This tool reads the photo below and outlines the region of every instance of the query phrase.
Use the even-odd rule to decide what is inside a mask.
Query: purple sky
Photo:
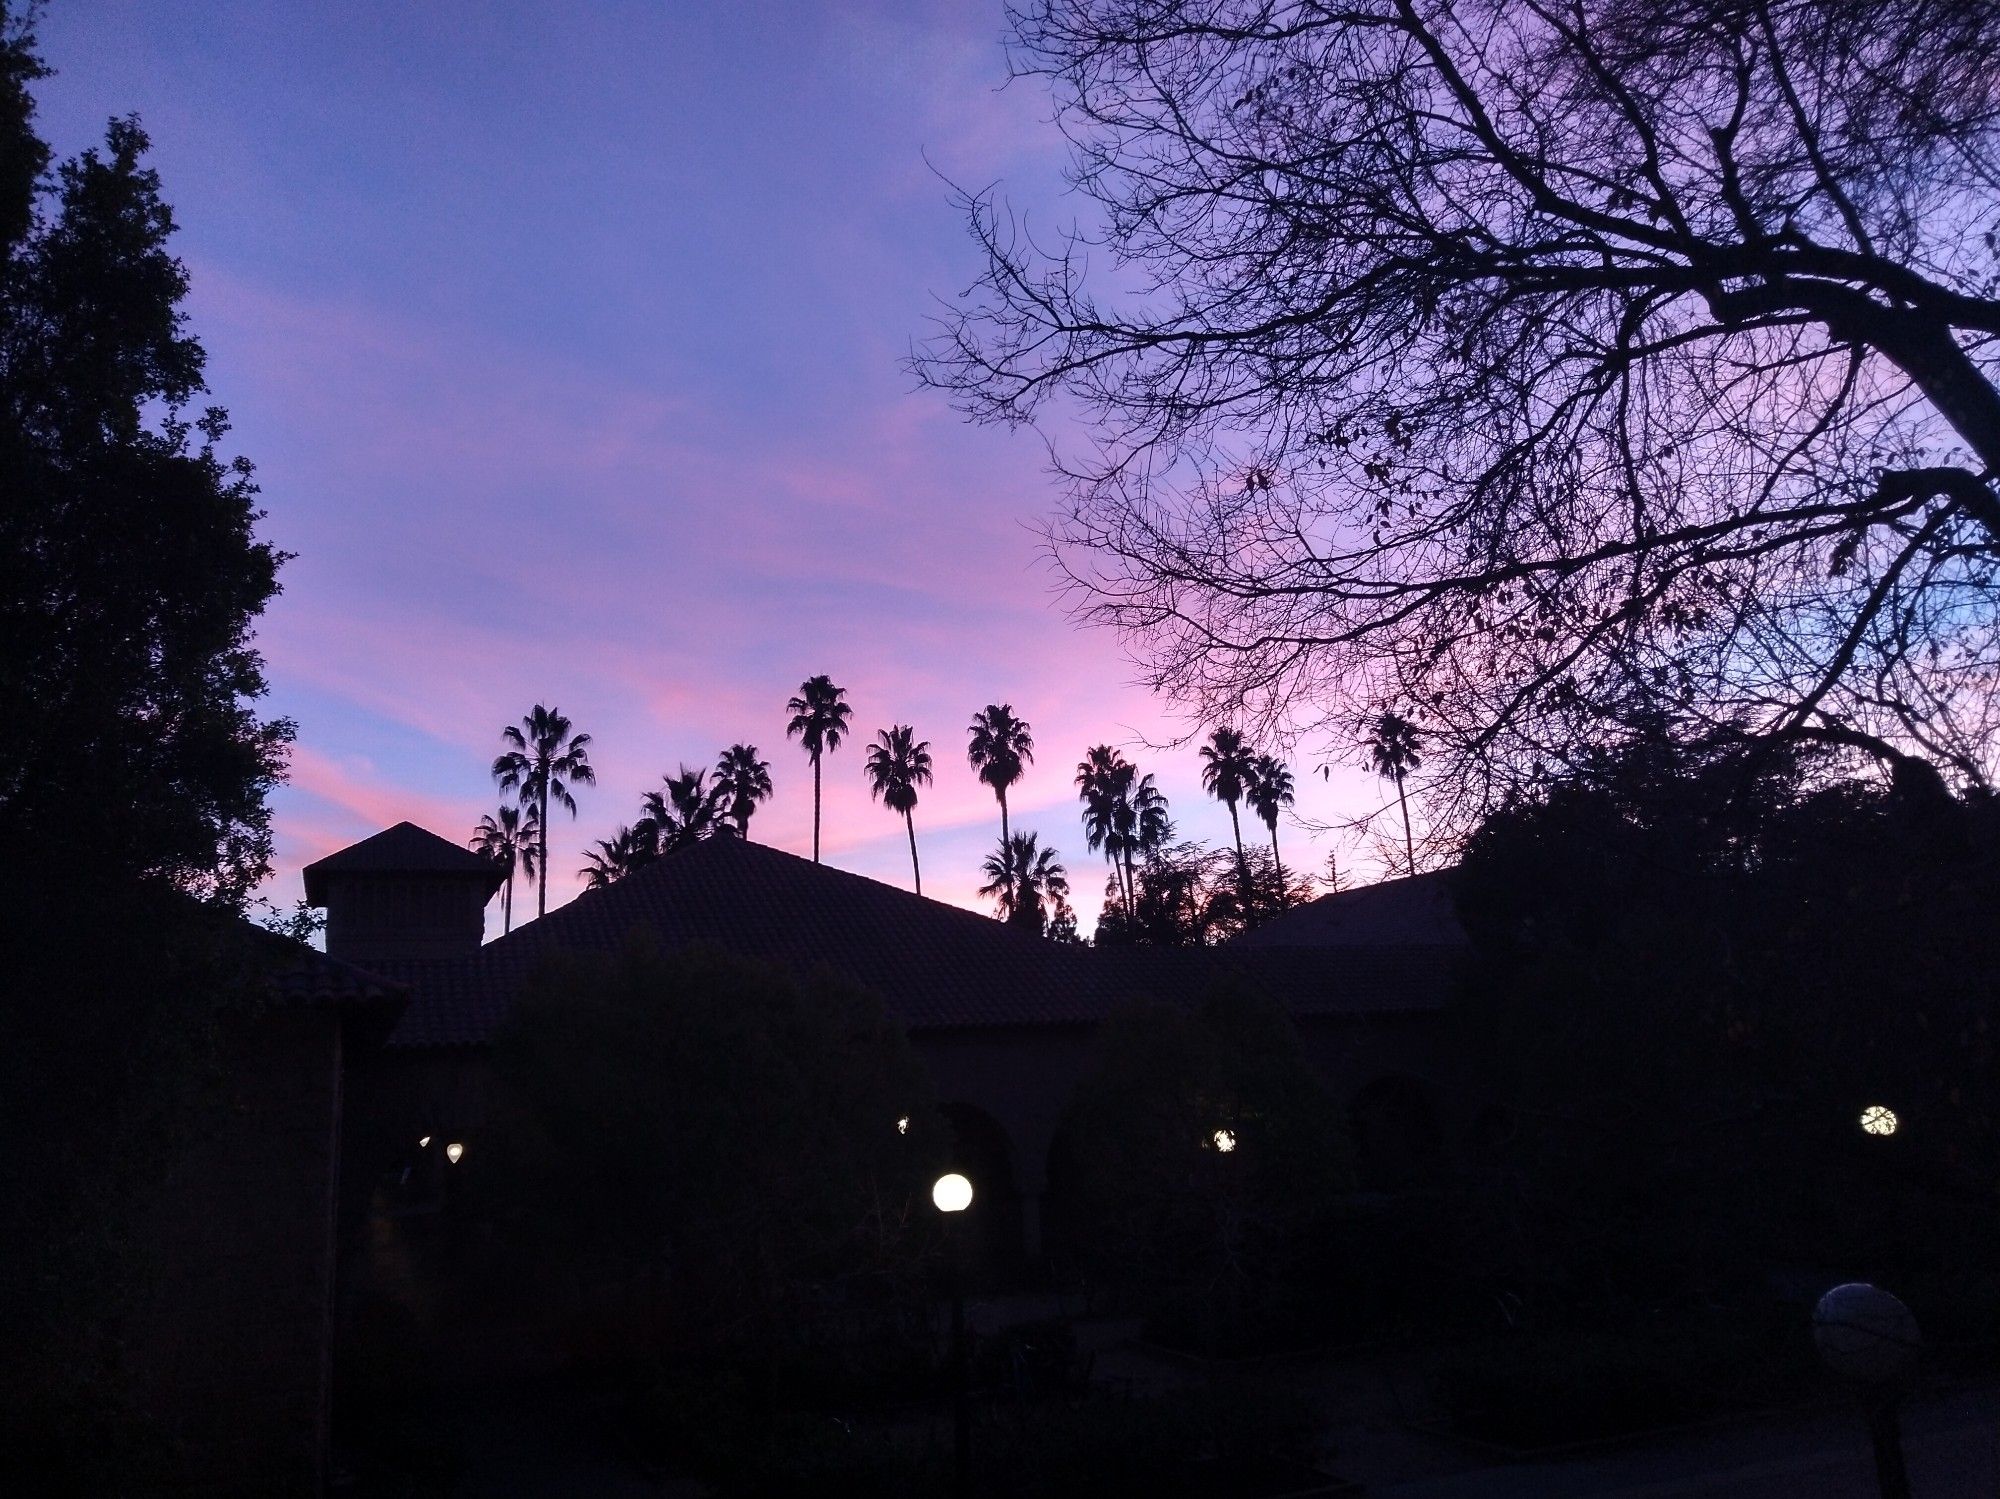
[[[296,555],[261,632],[277,711],[300,725],[291,783],[277,798],[279,902],[297,897],[299,865],[405,816],[456,839],[498,801],[487,774],[500,726],[541,700],[593,733],[600,784],[554,832],[551,900],[570,898],[584,847],[627,820],[662,773],[748,739],[773,762],[778,795],[755,819],[754,837],[809,852],[811,797],[806,758],[783,737],[783,703],[805,675],[825,671],[850,690],[859,736],[827,762],[826,846],[831,863],[904,885],[910,876],[900,821],[867,798],[860,743],[902,720],[932,741],[940,776],[916,812],[929,893],[971,906],[998,814],[963,762],[964,724],[982,703],[1007,699],[1033,723],[1040,757],[1012,798],[1016,820],[1063,851],[1089,930],[1104,876],[1081,842],[1070,777],[1086,744],[1111,739],[1161,776],[1184,834],[1226,839],[1227,813],[1201,798],[1193,750],[1145,750],[1185,728],[1138,688],[1112,637],[1074,628],[1054,599],[1032,527],[1054,500],[1037,436],[971,429],[900,367],[930,303],[972,279],[974,256],[940,179],[990,183],[1052,217],[1063,157],[1040,89],[1004,82],[999,4],[341,4],[53,0],[43,20],[42,127],[63,153],[91,142],[109,114],[138,111],[151,134],[194,284],[190,310],[238,448],[258,464],[271,539]],[[1381,783],[1350,769],[1325,782],[1298,763],[1302,815],[1320,820],[1381,805]],[[1321,868],[1332,843],[1281,824],[1288,866]],[[1378,872],[1365,851],[1341,850],[1358,875]]]

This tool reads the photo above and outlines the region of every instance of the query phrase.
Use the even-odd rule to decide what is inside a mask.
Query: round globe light
[[[957,1173],[949,1173],[938,1178],[933,1187],[932,1194],[933,1201],[938,1210],[947,1214],[961,1212],[968,1208],[973,1198],[973,1186],[966,1177]]]
[[[1819,1300],[1813,1315],[1814,1342],[1823,1360],[1835,1373],[1866,1384],[1881,1385],[1901,1380],[1913,1370],[1922,1341],[1913,1315],[1897,1297],[1868,1283],[1847,1283],[1831,1289]]]
[[[1237,1137],[1231,1129],[1217,1129],[1212,1136],[1213,1147],[1220,1153],[1233,1153],[1237,1147]]]
[[[1899,1126],[1899,1118],[1891,1108],[1880,1105],[1872,1105],[1864,1109],[1860,1117],[1860,1126],[1865,1133],[1876,1136],[1887,1136],[1895,1134]]]
[[[459,1141],[446,1144],[444,1153],[448,1162],[455,1165],[462,1159],[465,1147]]]

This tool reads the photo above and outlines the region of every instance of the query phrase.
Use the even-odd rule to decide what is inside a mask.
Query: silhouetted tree
[[[705,769],[691,769],[683,764],[675,775],[664,777],[664,791],[650,791],[643,796],[641,826],[659,854],[668,854],[723,829],[728,794],[720,783],[710,787]]]
[[[1092,746],[1077,767],[1076,780],[1087,849],[1102,850],[1113,868],[1120,901],[1130,910],[1132,899],[1130,868],[1138,818],[1131,799],[1137,769],[1110,745]]]
[[[1253,810],[1265,824],[1271,839],[1273,860],[1281,901],[1283,905],[1284,877],[1277,839],[1277,825],[1282,809],[1295,803],[1295,787],[1289,767],[1269,754],[1259,754],[1253,763],[1247,798]]]
[[[609,886],[659,857],[661,850],[656,828],[644,822],[619,828],[610,839],[598,841],[585,855],[585,863],[578,871],[587,888],[600,889]]]
[[[1065,870],[1054,847],[1040,848],[1035,833],[1026,832],[1010,836],[982,861],[982,870],[988,880],[977,893],[995,900],[1001,920],[1026,927],[1039,935],[1043,934],[1067,912],[1069,887]]]
[[[512,1237],[555,1256],[552,1274],[612,1276],[627,1289],[626,1331],[639,1357],[681,1351],[724,1355],[767,1377],[771,1358],[826,1305],[826,1287],[894,1286],[913,1273],[933,1216],[926,1194],[947,1140],[923,1066],[875,996],[825,976],[802,981],[781,970],[710,954],[661,955],[638,943],[613,956],[569,959],[542,969],[512,1008],[493,1051],[504,1104],[493,1155],[504,1170],[493,1186],[499,1218]]]
[[[769,763],[760,759],[754,745],[736,744],[721,752],[716,771],[716,785],[723,802],[725,814],[735,822],[739,836],[747,840],[750,821],[758,805],[772,797],[773,789]]]
[[[1286,1279],[1314,1276],[1306,1236],[1330,1218],[1351,1182],[1351,1150],[1339,1111],[1305,1058],[1293,1026],[1279,1007],[1259,996],[1224,988],[1208,995],[1197,1009],[1151,1005],[1128,1010],[1102,1028],[1095,1067],[1068,1104],[1052,1165],[1051,1213],[1059,1238],[1094,1275],[1138,1290],[1157,1327],[1215,1351],[1272,1334],[1270,1314]]]
[[[576,816],[576,804],[571,786],[596,784],[588,753],[591,735],[574,733],[569,718],[538,703],[519,725],[503,726],[502,738],[511,748],[493,761],[492,773],[501,791],[515,791],[523,807],[533,806],[538,844],[538,915],[546,915],[549,809],[552,801]]]
[[[918,369],[982,421],[1091,412],[1088,440],[1063,457],[1072,485],[1057,543],[1087,613],[1137,640],[1148,678],[1208,717],[1255,726],[1283,716],[1345,738],[1360,711],[1420,704],[1463,826],[1500,793],[1601,743],[1603,726],[1665,712],[1685,732],[1723,725],[1765,737],[1828,729],[1926,752],[1979,781],[1999,722],[1982,683],[2000,658],[2000,402],[1992,365],[2000,324],[1987,203],[2000,168],[2000,9],[1959,0],[1522,4],[1499,0],[1161,0],[1025,0],[1013,10],[1015,69],[1049,81],[1084,203],[1068,240],[1028,236],[985,194],[966,201],[987,273],[952,309]]]
[[[799,694],[788,701],[787,709],[792,715],[787,725],[787,738],[798,737],[810,756],[814,775],[814,815],[813,860],[820,863],[821,765],[823,755],[836,749],[847,731],[851,712],[844,690],[834,685],[829,677],[823,674],[810,678],[803,683]]]
[[[1244,859],[1237,805],[1251,789],[1257,757],[1240,732],[1224,725],[1213,730],[1208,742],[1199,750],[1202,766],[1202,782],[1205,790],[1228,807],[1232,824],[1232,833],[1241,881],[1247,892],[1249,878]]]
[[[9,1042],[0,1053],[0,1327],[0,1490],[35,1494],[164,1492],[200,1475],[163,1473],[130,1401],[130,1318],[149,1279],[141,1202],[173,1176],[179,1148],[214,1102],[216,1028],[225,1011],[262,1004],[258,957],[274,945],[241,920],[248,897],[270,869],[269,791],[281,776],[291,725],[258,717],[267,683],[252,635],[284,556],[256,537],[256,490],[248,463],[222,453],[226,413],[202,406],[206,358],[182,308],[189,278],[170,248],[175,225],[136,119],[113,120],[101,145],[47,172],[51,154],[34,130],[32,85],[44,75],[22,7],[0,0],[0,707],[13,725],[0,750],[0,1012]]]
[[[968,761],[981,781],[993,789],[999,802],[1002,826],[1002,847],[1009,845],[1007,791],[1021,780],[1026,764],[1033,761],[1033,745],[1030,726],[1014,714],[1010,704],[990,704],[975,714],[969,726]]]
[[[503,805],[495,813],[483,815],[469,843],[471,849],[496,861],[504,871],[503,904],[503,934],[511,931],[512,894],[517,866],[532,880],[536,874],[539,851],[539,811],[530,803],[524,820],[522,807]]]
[[[910,845],[915,893],[921,896],[921,879],[912,814],[918,800],[918,787],[932,782],[933,766],[928,741],[915,741],[912,726],[900,725],[878,732],[876,743],[869,747],[865,769],[872,796],[904,817]]]
[[[1392,780],[1397,790],[1406,840],[1406,874],[1416,874],[1413,839],[1405,785],[1406,775],[1422,767],[1421,734],[1409,721],[1394,713],[1383,713],[1376,719],[1365,743],[1369,767],[1382,777]]]

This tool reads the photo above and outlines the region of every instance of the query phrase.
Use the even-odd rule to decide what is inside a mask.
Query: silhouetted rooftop
[[[1322,896],[1238,937],[1231,945],[1238,948],[1298,948],[1408,946],[1464,947],[1468,940],[1457,914],[1453,890],[1455,870],[1449,869],[1416,874]]]
[[[1341,955],[1091,948],[1056,944],[965,910],[743,839],[717,837],[680,851],[521,927],[462,959],[385,961],[372,966],[409,985],[413,998],[391,1042],[415,1047],[488,1043],[512,999],[539,964],[563,954],[616,952],[636,930],[645,930],[665,952],[698,945],[807,972],[823,967],[879,993],[891,1014],[911,1031],[1093,1023],[1139,997],[1183,1003],[1232,973],[1266,989],[1296,1014],[1364,1014],[1435,1009],[1448,993],[1449,964],[1436,949],[1379,950]]]
[[[302,871],[307,899],[314,906],[325,905],[325,876],[351,873],[477,875],[489,879],[488,894],[506,878],[497,863],[406,820],[304,867]]]

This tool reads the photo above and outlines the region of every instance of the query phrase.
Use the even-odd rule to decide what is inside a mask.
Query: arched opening
[[[1372,1190],[1394,1191],[1434,1181],[1441,1163],[1440,1137],[1435,1108],[1425,1085],[1410,1077],[1392,1076],[1379,1078],[1362,1088],[1353,1101],[1350,1116],[1356,1151],[1356,1164],[1361,1186]]]
[[[990,1285],[1012,1282],[1020,1277],[1026,1266],[1022,1205],[1014,1169],[1012,1145],[1003,1125],[975,1105],[947,1101],[940,1108],[952,1132],[951,1169],[965,1175],[974,1185],[974,1200],[952,1232],[962,1235],[960,1251],[973,1284]]]

